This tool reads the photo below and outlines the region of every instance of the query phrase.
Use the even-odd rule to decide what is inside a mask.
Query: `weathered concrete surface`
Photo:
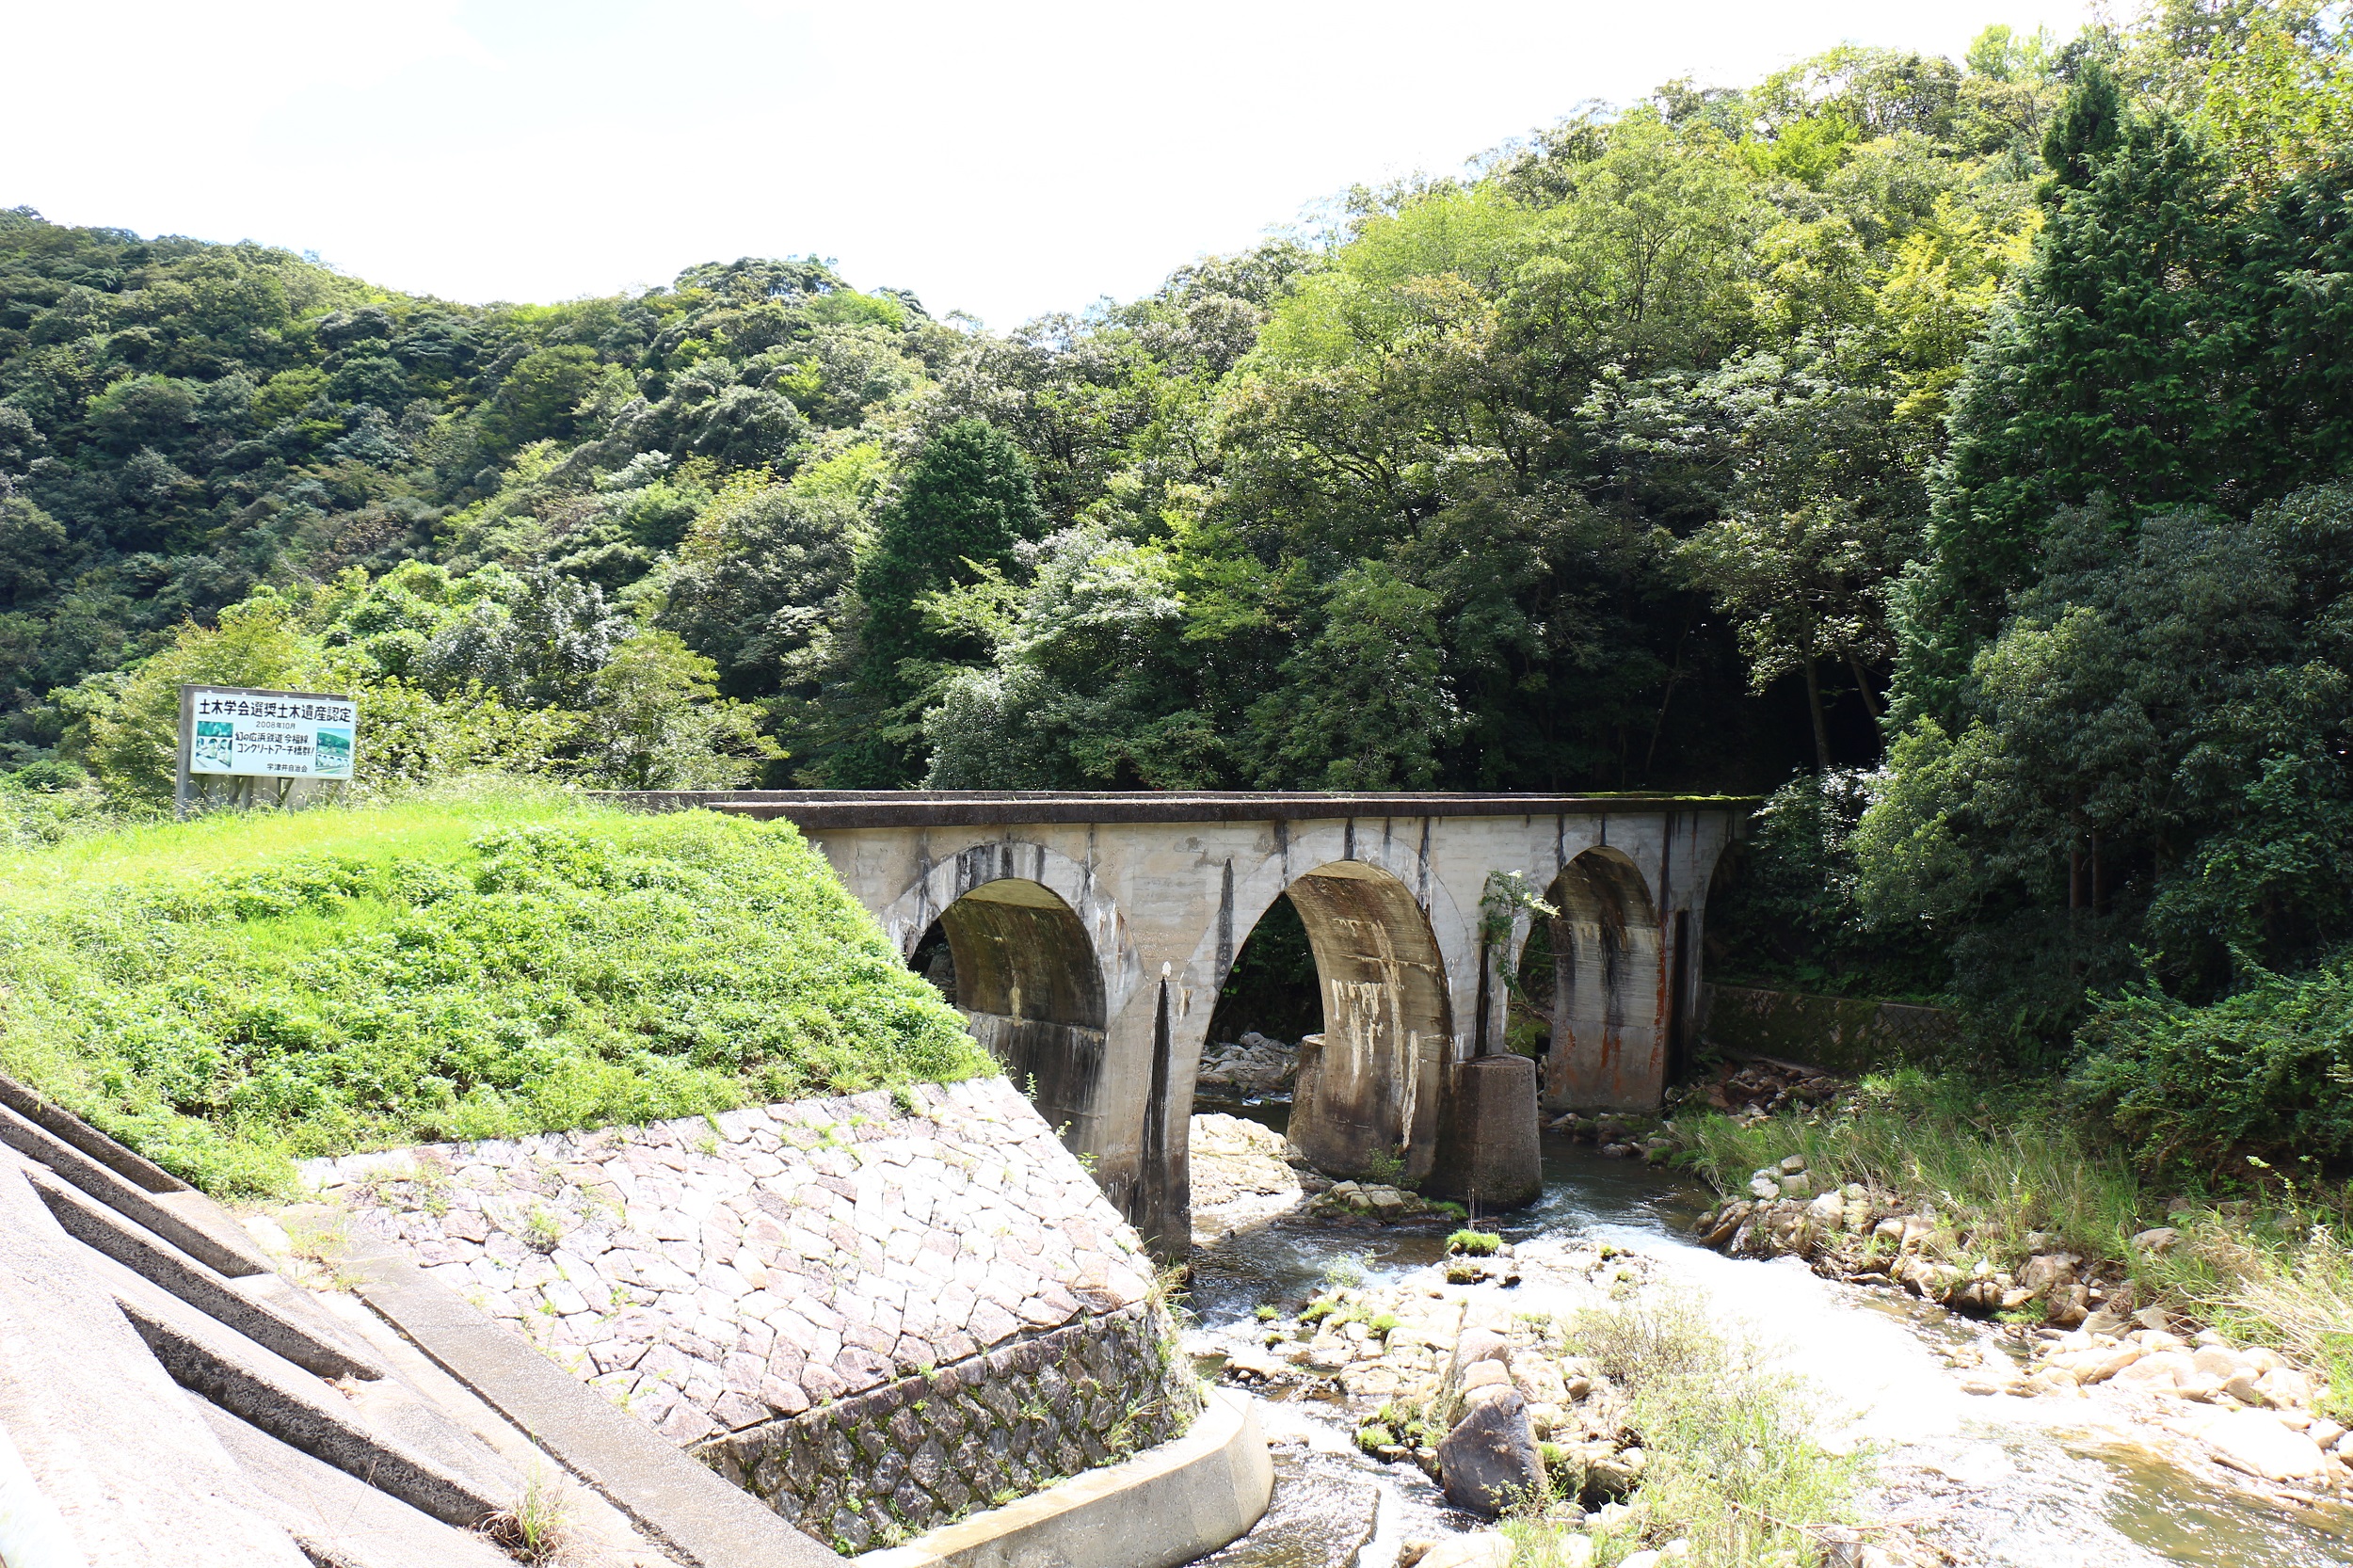
[[[84,1250],[65,1235],[26,1182],[21,1161],[0,1154],[0,1426],[24,1467],[31,1489],[74,1548],[94,1568],[306,1568],[307,1560],[283,1531],[247,1504],[248,1480],[83,1265]]]
[[[270,1436],[209,1403],[200,1407],[205,1421],[248,1480],[248,1503],[293,1536],[313,1559],[344,1568],[513,1568],[513,1560],[479,1537],[451,1531],[362,1481]]]
[[[1517,1055],[1489,1055],[1453,1065],[1439,1142],[1439,1157],[1424,1188],[1430,1194],[1476,1203],[1485,1209],[1520,1207],[1541,1195],[1543,1181],[1536,1063]]]
[[[103,1136],[85,1128],[85,1137],[70,1143],[0,1104],[0,1142],[228,1278],[270,1272],[268,1264],[227,1213],[204,1195],[185,1189],[155,1192],[117,1173],[114,1160],[101,1162],[78,1145]]]
[[[709,808],[798,824],[910,957],[936,927],[954,950],[958,996],[983,1039],[1037,1077],[1043,1109],[1074,1150],[1093,1156],[1103,1190],[1155,1244],[1180,1251],[1189,1233],[1185,1124],[1214,1001],[1241,944],[1274,900],[1289,893],[1305,924],[1321,973],[1326,1041],[1311,1079],[1304,1060],[1294,1126],[1318,1162],[1349,1173],[1387,1153],[1419,1175],[1433,1160],[1446,1067],[1501,1047],[1508,963],[1515,965],[1529,928],[1524,906],[1500,921],[1481,918],[1492,875],[1515,872],[1563,911],[1554,943],[1564,969],[1544,1087],[1547,1106],[1654,1107],[1696,998],[1706,886],[1720,854],[1752,802],[1722,797],[1231,794],[747,792],[621,796],[648,808]],[[1073,983],[1091,967],[1100,985]]]
[[[457,1416],[393,1372],[376,1342],[275,1272],[229,1276],[143,1222],[161,1220],[235,1268],[264,1256],[232,1218],[56,1107],[1,1079],[0,1102],[15,1119],[0,1154],[0,1557],[24,1568],[337,1564],[337,1568],[406,1568],[482,1561],[483,1543],[468,1530],[521,1502],[526,1470],[546,1469],[550,1503],[584,1522],[600,1568],[652,1568],[674,1560],[542,1458],[525,1436],[475,1404]]]
[[[1246,1533],[1265,1512],[1274,1485],[1272,1462],[1248,1403],[1228,1393],[1215,1393],[1189,1435],[1114,1466],[1095,1470],[1016,1503],[970,1517],[897,1548],[865,1554],[856,1560],[870,1568],[1171,1568],[1220,1548]]]
[[[234,1284],[136,1224],[43,1171],[34,1171],[32,1181],[61,1226],[71,1236],[275,1353],[321,1377],[379,1379],[386,1374],[378,1360],[329,1325],[304,1319],[296,1292],[274,1274],[247,1276]]]

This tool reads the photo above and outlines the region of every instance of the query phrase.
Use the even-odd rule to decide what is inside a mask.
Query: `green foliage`
[[[861,605],[858,680],[868,701],[890,713],[927,694],[930,666],[973,660],[987,651],[969,638],[925,616],[925,600],[946,589],[972,584],[986,571],[1010,567],[1016,545],[1036,539],[1044,526],[1027,460],[1009,438],[983,420],[966,419],[947,424],[932,436],[911,464],[895,501],[879,520],[872,548],[859,561],[856,583]],[[887,788],[912,782],[923,770],[908,735],[876,733],[840,762],[841,783]]]
[[[2353,885],[2339,830],[2353,822],[2340,754],[2353,719],[2346,637],[2353,621],[2345,567],[2353,495],[2335,485],[2302,492],[2243,521],[2203,513],[2163,512],[2126,531],[2108,510],[2072,511],[2053,522],[2041,575],[1961,689],[1970,718],[1956,733],[1923,716],[1897,740],[1887,776],[1852,838],[1858,898],[1865,914],[1894,928],[1924,924],[1953,944],[1956,989],[2027,1057],[2049,1060],[2077,1018],[2085,987],[2115,987],[2139,975],[2133,949],[2155,936],[2157,976],[2188,997],[2218,995],[2247,965],[2273,969],[2309,961],[2342,931]]]
[[[1872,795],[1872,780],[1849,771],[1798,776],[1776,791],[1751,819],[1749,839],[1732,849],[1726,873],[1708,902],[1708,928],[1726,953],[1710,970],[1725,981],[1785,986],[1815,994],[1937,998],[1948,984],[1946,954],[1923,923],[1874,920],[1857,902],[1859,869],[1853,836]]]
[[[1469,1229],[1459,1229],[1448,1237],[1448,1249],[1449,1253],[1470,1256],[1492,1256],[1499,1251],[1504,1241],[1499,1235]]]
[[[715,666],[667,631],[645,630],[623,641],[593,679],[578,739],[582,761],[601,779],[635,790],[687,790],[735,787],[746,781],[761,762],[782,755],[776,744],[756,728],[754,712],[741,704],[713,701]]]
[[[557,796],[504,792],[418,800],[407,805],[129,829],[0,859],[0,920],[12,1016],[0,1062],[176,1172],[224,1194],[283,1190],[291,1159],[440,1138],[479,1138],[723,1110],[744,1101],[964,1077],[989,1067],[955,1016],[914,975],[793,830],[695,813],[649,818],[573,805]]]
[[[2245,989],[2206,1006],[2190,1006],[2151,986],[2134,986],[2104,1001],[2081,1031],[2087,1053],[2072,1073],[2071,1087],[2086,1110],[2113,1130],[2140,1169],[2176,1183],[2245,1176],[2249,1157],[2296,1169],[2298,1160],[2338,1166],[2353,1154],[2353,965],[2341,958],[2297,976],[2258,975]]]
[[[1927,563],[1911,600],[1897,711],[1954,723],[1969,657],[1996,632],[2009,598],[2036,580],[2040,536],[2065,509],[2098,503],[2118,507],[2122,527],[2153,508],[2202,503],[2243,518],[2258,504],[2342,473],[2353,453],[2353,430],[2332,371],[2345,334],[2344,306],[2319,280],[2346,270],[2346,170],[2335,166],[2285,184],[2251,207],[2231,201],[2233,168],[2193,127],[2157,108],[2121,108],[2114,81],[2089,67],[2054,128],[2049,152],[2058,172],[2053,210],[2012,304],[1976,349],[1955,400],[1950,450],[1940,472]]]
[[[2121,1256],[2127,1238],[2154,1220],[2139,1176],[2113,1142],[2072,1116],[2044,1084],[2009,1082],[1965,1075],[1932,1076],[1908,1069],[1864,1079],[1851,1112],[1822,1120],[1787,1113],[1751,1127],[1714,1113],[1678,1115],[1669,1128],[1686,1151],[1684,1160],[1723,1192],[1744,1191],[1751,1173],[1799,1153],[1821,1183],[1861,1183],[1940,1220],[1943,1249],[1966,1258],[1990,1258],[2002,1268],[2024,1260],[2028,1232],[2041,1231],[2096,1256]]]

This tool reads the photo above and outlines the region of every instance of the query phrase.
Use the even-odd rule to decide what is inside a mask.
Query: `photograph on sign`
[[[348,779],[352,776],[357,704],[350,698],[311,694],[196,687],[187,689],[187,716],[194,728],[186,739],[187,772],[196,776],[273,777],[290,779]]]

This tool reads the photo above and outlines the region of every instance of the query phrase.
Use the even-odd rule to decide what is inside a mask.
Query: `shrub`
[[[2187,1179],[2247,1175],[2246,1157],[2337,1162],[2353,1154],[2353,960],[2344,957],[2293,978],[2265,974],[2236,995],[2203,1006],[2187,1005],[2149,987],[2137,987],[2101,1005],[2080,1035],[2087,1049],[2070,1082],[2084,1110],[2110,1124],[2142,1171]]]

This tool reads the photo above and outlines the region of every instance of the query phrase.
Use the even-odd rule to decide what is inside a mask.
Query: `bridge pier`
[[[1357,1175],[1393,1158],[1408,1176],[1464,1180],[1446,1145],[1525,1140],[1521,1069],[1463,1077],[1465,1063],[1502,1048],[1507,984],[1530,929],[1524,910],[1502,931],[1481,913],[1491,875],[1509,872],[1550,891],[1556,1005],[1540,1089],[1546,1109],[1656,1107],[1665,1085],[1672,1048],[1696,1000],[1705,893],[1717,859],[1753,801],[1691,796],[1389,795],[754,792],[636,793],[621,797],[649,809],[707,808],[798,824],[908,958],[949,951],[957,1002],[981,1038],[1162,1256],[1182,1256],[1190,1242],[1189,1132],[1194,1080],[1217,998],[1242,941],[1276,898],[1289,894],[1309,934],[1325,1019],[1321,1048],[1305,1053],[1291,1136],[1320,1168]],[[1455,1085],[1477,1081],[1480,1092],[1449,1109]]]

